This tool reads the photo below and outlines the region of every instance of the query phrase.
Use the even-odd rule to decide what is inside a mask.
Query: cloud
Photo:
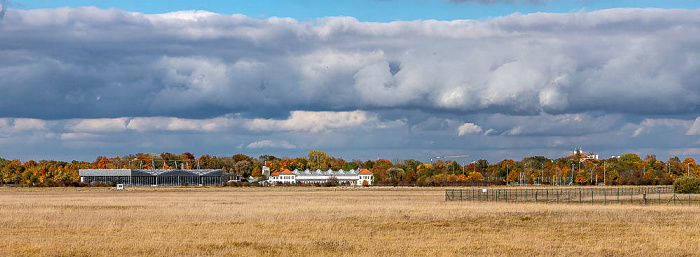
[[[617,114],[611,114],[597,115],[585,113],[579,114],[564,114],[554,115],[544,114],[536,116],[514,116],[497,114],[489,116],[486,120],[486,123],[503,132],[502,135],[515,136],[576,136],[613,131],[625,124],[624,116]]]
[[[690,128],[686,131],[686,135],[700,135],[700,117],[697,117]]]
[[[608,149],[612,154],[641,148],[697,147],[696,140],[688,141],[686,136],[700,134],[698,121],[682,120],[700,109],[700,44],[700,10],[623,8],[589,12],[516,14],[483,20],[362,22],[352,17],[329,17],[304,21],[277,17],[263,19],[198,11],[152,14],[89,7],[30,10],[8,10],[0,29],[3,38],[0,50],[0,141],[15,148],[0,149],[0,155],[30,155],[41,150],[81,154],[95,158],[92,144],[63,144],[62,140],[102,142],[104,154],[177,149],[228,154],[235,147],[262,155],[264,148],[246,148],[254,141],[293,142],[297,149],[276,148],[291,155],[309,147],[349,152],[368,158],[376,158],[376,149],[387,149],[398,158],[428,156],[425,151],[446,151],[463,146],[456,136],[483,133],[470,147],[489,156],[509,153],[526,154],[525,148],[546,147]],[[23,141],[47,145],[41,149]],[[536,3],[512,0],[506,3]],[[562,149],[538,149],[556,152]]]
[[[659,127],[666,129],[678,129],[684,131],[689,131],[693,129],[691,126],[692,121],[677,119],[644,119],[641,123],[637,125],[634,131],[631,136],[633,137],[637,137],[641,135],[651,133],[655,131]],[[690,128],[690,130],[687,129]]]
[[[62,140],[91,140],[103,137],[100,135],[88,133],[62,133],[59,138]]]
[[[319,133],[342,130],[363,129],[367,130],[392,128],[405,125],[403,120],[380,120],[377,114],[364,111],[342,111],[338,112],[328,111],[292,111],[287,119],[264,119],[258,118],[252,119],[243,117],[239,114],[229,114],[217,117],[205,119],[194,119],[171,117],[132,117],[89,119],[74,119],[65,121],[65,129],[74,132],[107,133],[112,133],[132,131],[144,132],[163,131],[217,132],[237,130],[248,130],[254,132],[271,132],[282,131]],[[45,129],[46,125],[44,121],[35,119],[14,119],[14,126],[11,119],[0,119],[0,128],[5,127],[16,130]]]
[[[126,130],[129,119],[127,118],[114,118],[112,119],[106,118],[102,119],[83,119],[79,120],[74,124],[68,124],[65,128],[72,131],[81,132],[93,132],[97,133],[110,132],[121,132]]]
[[[234,124],[236,119],[226,116],[209,119],[188,119],[172,117],[138,117],[131,119],[126,127],[131,130],[142,131],[192,131],[207,132],[222,131],[228,129]]]
[[[48,129],[46,121],[37,119],[17,118],[0,118],[0,134],[9,134],[26,132],[46,130]]]
[[[0,22],[2,22],[2,20],[5,15],[7,7],[7,2],[6,0],[2,0],[1,2],[0,0]]]
[[[284,131],[317,132],[350,129],[362,126],[371,126],[380,128],[386,125],[378,120],[377,114],[373,114],[363,111],[337,112],[328,112],[292,111],[287,119],[283,120],[267,119],[255,119],[245,122],[247,128],[253,131]]]
[[[473,123],[464,123],[457,129],[459,137],[460,136],[466,135],[469,134],[478,134],[483,132],[483,129],[479,126]]]
[[[591,12],[518,14],[485,20],[361,22],[351,17],[329,17],[306,22],[285,18],[255,19],[241,15],[227,15],[198,11],[186,11],[164,14],[140,14],[113,9],[105,10],[90,7],[11,11],[0,31],[4,36],[0,74],[4,79],[0,89],[7,93],[0,96],[0,116],[52,119],[132,117],[208,118],[233,113],[274,118],[293,110],[323,111],[401,109],[456,112],[464,114],[482,112],[512,115],[571,114],[596,111],[639,115],[697,113],[700,93],[694,82],[700,80],[700,47],[692,43],[700,39],[700,10],[614,9]]]
[[[279,148],[290,149],[294,149],[297,147],[296,146],[286,141],[279,141],[265,140],[261,140],[263,141],[258,141],[251,143],[247,145],[247,148]]]

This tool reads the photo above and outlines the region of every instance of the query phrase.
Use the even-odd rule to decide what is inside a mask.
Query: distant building
[[[567,157],[569,159],[576,159],[577,157],[581,159],[579,160],[599,160],[599,155],[592,152],[590,152],[587,154],[586,154],[579,148],[578,148],[573,151],[573,154]]]
[[[80,181],[86,183],[92,183],[94,182],[123,184],[127,186],[183,186],[188,185],[192,186],[199,185],[212,185],[237,179],[236,174],[224,174],[221,169],[197,169],[193,170],[179,169],[166,170],[160,169],[80,169],[79,171]]]
[[[273,184],[277,183],[284,184],[316,184],[325,183],[335,178],[339,183],[343,183],[351,185],[362,185],[366,181],[368,185],[372,185],[372,179],[373,173],[366,169],[349,170],[349,171],[340,170],[336,171],[330,170],[324,171],[318,170],[314,171],[308,170],[300,171],[298,170],[290,171],[286,169],[280,172],[275,172],[271,174],[268,181]]]

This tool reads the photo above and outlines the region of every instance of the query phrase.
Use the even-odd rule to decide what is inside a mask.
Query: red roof
[[[278,176],[281,174],[279,172],[275,172],[270,175],[272,176]]]
[[[372,175],[374,174],[370,171],[366,169],[364,169],[358,174],[361,175]]]
[[[287,169],[283,170],[280,174],[281,175],[295,175],[295,174]]]

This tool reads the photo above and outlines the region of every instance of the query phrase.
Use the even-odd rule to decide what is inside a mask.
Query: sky
[[[629,153],[657,156],[661,161],[673,156],[698,158],[700,154],[700,43],[700,1],[489,0],[229,1],[96,1],[92,0],[52,1],[0,1],[0,157],[8,159],[94,160],[98,156],[113,156],[134,153],[187,152],[225,156],[241,153],[253,156],[268,154],[280,157],[302,157],[310,150],[321,150],[346,159],[417,159],[425,162],[436,156],[469,155],[455,160],[464,163],[483,158],[492,162],[538,155],[554,158],[567,156],[575,147],[607,157]]]

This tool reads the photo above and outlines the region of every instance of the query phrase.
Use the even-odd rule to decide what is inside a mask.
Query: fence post
[[[526,188],[525,190],[525,201],[527,201],[528,197],[528,192]]]
[[[538,201],[538,191],[533,192],[535,193],[534,196],[536,204]]]
[[[630,203],[633,204],[633,197],[634,189],[630,191],[631,195],[630,193]]]
[[[594,193],[595,189],[591,189],[591,204],[594,204]]]
[[[581,205],[582,201],[582,192],[580,188],[579,190],[579,202]]]

